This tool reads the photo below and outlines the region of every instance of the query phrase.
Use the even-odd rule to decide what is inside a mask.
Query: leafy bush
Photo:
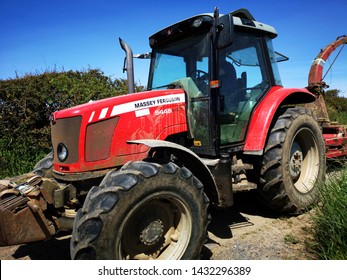
[[[127,81],[123,79],[112,80],[108,77],[104,76],[100,70],[90,69],[85,71],[49,72],[34,75],[30,74],[20,78],[5,80],[0,80],[0,178],[21,174],[30,171],[35,164],[37,159],[49,152],[51,146],[49,117],[52,112],[87,102],[91,100],[97,100],[122,94],[127,92]],[[142,87],[138,86],[136,91],[140,91]]]
[[[339,96],[340,90],[330,90],[326,91],[324,98],[325,98],[326,103],[329,116],[329,119],[334,122],[337,122],[341,124],[346,124],[347,126],[347,98],[341,97]]]

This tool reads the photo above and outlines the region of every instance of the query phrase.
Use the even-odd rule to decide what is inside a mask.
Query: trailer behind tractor
[[[272,40],[278,35],[273,27],[256,21],[248,10],[242,9],[221,16],[216,8],[213,14],[201,14],[179,22],[161,30],[149,38],[151,54],[141,55],[151,58],[147,91],[134,94],[133,57],[131,48],[121,39],[121,46],[126,52],[125,68],[128,72],[129,94],[92,102],[52,113],[51,124],[53,152],[37,164],[25,183],[18,185],[3,180],[0,195],[0,245],[10,245],[48,239],[60,231],[71,231],[71,259],[197,259],[207,236],[207,227],[210,220],[209,207],[233,207],[235,192],[254,191],[262,202],[274,210],[285,213],[300,213],[318,200],[318,186],[325,178],[326,158],[347,155],[346,130],[343,126],[331,123],[324,108],[324,84],[321,71],[326,59],[336,47],[347,43],[346,35],[341,37],[319,54],[312,65],[308,88],[283,88],[276,63],[287,58],[273,50]]]

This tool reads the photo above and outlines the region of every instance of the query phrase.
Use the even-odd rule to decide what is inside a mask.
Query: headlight
[[[67,159],[68,155],[68,150],[64,143],[59,143],[57,147],[57,152],[58,160],[59,158],[60,162],[64,162]]]

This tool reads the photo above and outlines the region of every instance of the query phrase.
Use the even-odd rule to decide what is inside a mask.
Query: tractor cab
[[[199,15],[177,23],[158,32],[150,37],[150,44],[152,51],[148,86],[149,90],[168,88],[183,88],[187,95],[188,105],[188,111],[187,115],[191,137],[194,139],[194,151],[199,154],[216,155],[223,151],[234,151],[242,148],[251,114],[258,102],[275,85],[282,86],[277,67],[277,56],[272,47],[272,39],[277,36],[275,29],[270,26],[257,22],[247,10],[242,9],[232,13],[219,16],[217,10],[212,14]]]

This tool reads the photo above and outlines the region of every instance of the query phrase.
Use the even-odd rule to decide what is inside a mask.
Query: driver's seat
[[[235,68],[234,67],[231,63],[225,60],[223,60],[222,62],[221,60],[219,74],[221,84],[220,93],[222,97],[224,100],[224,105],[226,112],[235,111],[236,108],[232,108],[236,106],[235,94],[237,93],[238,85],[239,85]]]
[[[234,91],[237,87],[238,84],[236,71],[233,65],[229,62],[225,60],[223,60],[220,65],[220,73],[221,89],[225,96],[228,92],[230,92],[229,94]]]

